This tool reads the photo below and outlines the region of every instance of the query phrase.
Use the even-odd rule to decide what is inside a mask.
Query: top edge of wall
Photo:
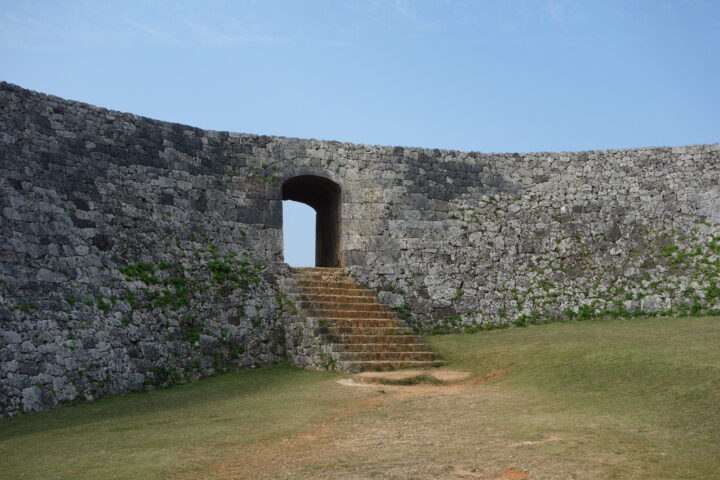
[[[227,135],[233,138],[252,138],[283,142],[316,143],[320,144],[324,143],[347,148],[373,150],[387,150],[396,151],[397,149],[408,150],[436,155],[463,156],[540,156],[564,154],[591,154],[600,152],[609,153],[635,152],[642,151],[669,151],[675,153],[689,152],[702,149],[720,152],[720,142],[704,144],[691,144],[676,146],[648,146],[614,149],[603,149],[570,151],[502,152],[465,151],[461,150],[391,145],[364,144],[312,138],[302,138],[204,129],[190,125],[169,121],[160,120],[131,113],[114,110],[75,100],[65,98],[28,89],[6,81],[0,81],[0,91],[15,92],[25,96],[32,96],[84,108],[126,117],[129,119],[146,121],[156,124],[175,125],[183,127],[196,132],[202,132],[211,136]]]

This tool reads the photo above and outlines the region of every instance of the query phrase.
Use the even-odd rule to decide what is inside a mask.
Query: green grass
[[[447,472],[476,470],[480,478],[498,478],[504,468],[523,468],[534,478],[633,479],[715,479],[720,468],[720,317],[688,318],[591,320],[476,333],[429,337],[428,342],[450,362],[450,368],[471,371],[477,378],[503,372],[484,382],[455,389],[434,385],[363,389],[338,386],[336,374],[305,371],[282,365],[229,374],[155,392],[102,399],[96,402],[0,420],[0,479],[251,478],[369,478],[372,470],[384,478],[456,478]],[[261,458],[262,470],[246,471],[248,458]],[[394,393],[396,388],[425,389],[411,395]]]
[[[228,374],[154,392],[104,398],[94,403],[72,406],[0,420],[0,479],[91,479],[166,478],[169,472],[189,468],[196,463],[208,462],[232,449],[257,441],[270,440],[291,434],[332,411],[343,399],[342,390],[323,389],[323,385],[336,378],[336,374],[305,371],[286,366],[277,366]]]
[[[556,324],[521,329],[501,330],[472,335],[454,335],[431,337],[429,342],[456,367],[484,375],[502,368],[508,370],[492,382],[506,395],[506,403],[491,408],[494,423],[518,439],[556,432],[576,440],[571,450],[566,446],[554,454],[558,460],[567,454],[581,458],[601,454],[614,458],[619,463],[606,468],[601,478],[713,478],[720,470],[720,317],[691,318],[620,319]],[[548,444],[544,453],[552,458],[555,444]]]

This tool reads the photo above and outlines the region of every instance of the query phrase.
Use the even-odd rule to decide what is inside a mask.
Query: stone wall
[[[323,320],[314,316],[307,315],[301,310],[296,302],[302,295],[302,290],[297,286],[295,278],[289,270],[281,276],[280,283],[281,294],[280,298],[281,314],[285,328],[285,350],[288,361],[297,366],[310,369],[324,370],[333,368],[335,361],[332,356],[332,345],[323,341],[319,330],[323,327]]]
[[[192,379],[223,370],[285,359],[283,335],[298,326],[278,288],[289,272],[282,262],[282,181],[300,175],[318,175],[336,182],[342,188],[342,239],[345,264],[357,279],[377,289],[380,297],[419,331],[475,330],[506,324],[522,325],[559,318],[589,318],[597,315],[698,314],[720,310],[717,280],[720,270],[720,144],[680,147],[568,153],[493,154],[397,147],[385,147],[207,131],[116,112],[36,93],[2,82],[0,100],[0,416],[60,403]]]
[[[266,179],[250,174],[253,144],[236,137],[122,114],[38,94],[5,84],[0,87],[0,384],[0,415],[42,409],[62,403],[190,380],[228,369],[264,364],[283,359],[284,332],[277,315],[277,273],[281,236],[279,213],[266,205]]]
[[[653,148],[597,152],[488,155],[437,151],[402,150],[397,165],[366,179],[368,185],[378,185],[353,202],[360,235],[352,235],[346,248],[355,276],[374,286],[385,303],[392,305],[418,329],[434,331],[473,330],[507,324],[521,325],[554,319],[588,318],[601,315],[692,314],[720,312],[720,295],[717,287],[720,268],[720,144],[672,148]],[[377,200],[372,228],[362,228],[371,221],[371,214],[363,212],[371,198]],[[394,181],[382,182],[391,170],[400,170]]]

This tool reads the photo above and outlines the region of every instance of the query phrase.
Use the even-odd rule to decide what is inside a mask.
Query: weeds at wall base
[[[442,326],[435,326],[431,328],[419,330],[418,333],[424,335],[441,335],[462,333],[469,334],[502,329],[527,327],[533,325],[544,325],[554,323],[578,322],[599,319],[615,319],[622,318],[627,319],[642,318],[675,317],[679,318],[688,317],[720,316],[720,309],[702,309],[688,308],[685,304],[675,309],[651,312],[642,310],[602,310],[598,311],[581,308],[579,312],[569,311],[562,316],[552,317],[543,317],[539,315],[521,315],[512,322],[486,323],[454,327]]]

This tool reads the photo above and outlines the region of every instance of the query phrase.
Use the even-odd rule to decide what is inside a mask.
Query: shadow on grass
[[[336,374],[325,372],[309,371],[285,364],[281,364],[242,371],[228,373],[162,389],[117,395],[109,395],[90,403],[68,405],[41,412],[31,412],[17,416],[0,420],[0,440],[59,429],[73,428],[94,423],[102,423],[127,417],[138,417],[138,419],[169,418],[184,412],[211,411],[213,404],[226,404],[239,398],[257,394],[286,390],[289,385],[295,385],[316,383],[336,376]]]

